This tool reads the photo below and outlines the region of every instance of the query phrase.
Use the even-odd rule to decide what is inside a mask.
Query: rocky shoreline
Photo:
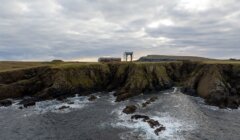
[[[156,92],[168,89],[174,86],[182,87],[182,92],[194,96],[199,96],[205,99],[206,103],[224,108],[226,107],[235,109],[239,107],[240,103],[240,65],[236,64],[213,64],[189,62],[173,62],[169,63],[164,63],[100,63],[79,65],[55,66],[56,67],[46,66],[10,71],[0,72],[0,106],[9,105],[8,98],[24,98],[22,103],[28,105],[26,104],[34,105],[34,102],[55,99],[63,99],[67,97],[75,95],[77,93],[81,95],[87,95],[93,92],[106,91],[115,91],[116,101],[122,101],[129,98],[143,93]],[[142,106],[145,106],[149,103],[147,103]],[[93,96],[91,100],[94,100]]]

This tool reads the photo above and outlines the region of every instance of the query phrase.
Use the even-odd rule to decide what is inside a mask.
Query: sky
[[[137,59],[148,54],[201,56],[213,58],[240,58],[240,0],[140,0],[0,0],[0,60],[12,60],[33,61],[50,60],[57,59],[79,61],[96,61],[98,57],[104,56],[121,57],[124,51],[134,51],[134,58]]]

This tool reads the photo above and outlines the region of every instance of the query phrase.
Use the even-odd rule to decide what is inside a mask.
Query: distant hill
[[[148,56],[144,56],[138,59],[140,60],[137,61],[144,62],[153,62],[168,61],[181,61],[185,60],[196,61],[204,61],[211,60],[215,60],[217,59],[212,59],[203,57],[191,56],[176,56],[160,55],[146,55]]]

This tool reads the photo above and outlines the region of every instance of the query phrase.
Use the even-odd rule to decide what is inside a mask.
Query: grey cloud
[[[226,58],[237,57],[240,51],[240,28],[239,24],[240,18],[240,4],[238,0],[217,0],[202,0],[207,3],[204,8],[200,7],[201,3],[194,4],[193,0],[151,0],[153,1],[137,0],[126,1],[118,0],[83,0],[79,1],[73,0],[44,0],[40,1],[24,0],[2,0],[0,8],[0,60],[43,60],[60,59],[73,60],[87,58],[96,58],[100,56],[117,56],[121,57],[123,51],[128,50],[134,50],[137,57],[148,54],[157,54],[202,55],[208,57]],[[184,7],[183,2],[189,4]]]

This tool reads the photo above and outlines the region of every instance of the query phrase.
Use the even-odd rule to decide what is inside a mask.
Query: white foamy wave
[[[111,91],[113,92],[109,92],[110,99],[109,97],[108,101],[113,105],[116,105],[116,101],[115,103],[116,97],[114,95],[115,91]]]
[[[127,115],[121,112],[122,111],[116,111],[116,110],[111,113],[115,113],[117,117],[117,122],[110,124],[114,127],[124,128],[130,130],[127,132],[121,133],[120,136],[121,139],[145,139],[149,140],[149,139],[153,140],[158,139],[169,139],[184,140],[184,137],[182,136],[181,135],[183,131],[190,131],[194,129],[195,127],[194,123],[190,123],[182,121],[172,117],[165,113],[161,115],[157,116],[148,116],[152,119],[156,120],[161,124],[167,128],[165,129],[167,130],[160,132],[158,137],[154,132],[155,129],[153,129],[147,124],[149,123],[144,122],[141,120],[131,120],[131,115]]]
[[[180,91],[181,90],[177,87],[173,87],[172,90],[166,91],[162,94],[168,95],[169,94],[174,94]]]
[[[233,112],[240,111],[240,108],[236,109],[226,108],[220,108],[216,106],[213,106],[205,104],[201,104],[201,106],[207,109],[214,110],[212,111],[226,112]]]
[[[214,106],[206,104],[203,98],[199,97],[194,97],[197,102],[200,106],[210,110],[222,112],[233,112],[240,111],[240,108],[236,109],[226,108],[223,109],[218,107],[219,106]]]
[[[55,100],[44,101],[40,102],[36,102],[36,105],[31,107],[29,113],[25,114],[25,116],[30,116],[34,114],[43,114],[48,112],[61,113],[67,113],[74,109],[81,109],[87,106],[92,102],[90,102],[88,101],[88,97],[84,96],[74,96],[76,97],[68,98],[67,98],[65,102],[63,102]]]

